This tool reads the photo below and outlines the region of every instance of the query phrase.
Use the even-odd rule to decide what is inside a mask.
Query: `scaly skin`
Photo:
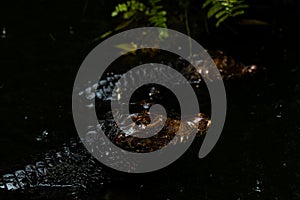
[[[72,199],[79,196],[81,191],[89,191],[92,185],[100,190],[108,181],[108,176],[104,171],[101,166],[87,151],[79,140],[72,139],[68,144],[64,144],[61,148],[54,151],[50,151],[44,154],[44,157],[40,158],[40,160],[32,164],[26,165],[24,168],[11,173],[4,174],[0,179],[0,187],[2,190],[15,191],[14,193],[5,193],[5,195],[22,193],[28,197],[32,196],[37,199],[40,195],[44,198],[48,196],[57,197],[63,194]],[[0,190],[0,194],[4,195],[3,191]]]
[[[87,192],[93,191],[96,187],[98,193],[101,189],[110,182],[110,176],[103,169],[100,163],[91,156],[79,139],[74,139],[69,143],[64,145],[59,149],[54,151],[50,151],[45,154],[43,158],[33,164],[26,165],[24,169],[17,170],[12,173],[8,173],[3,175],[0,180],[0,189],[10,191],[18,191],[28,195],[33,193],[35,198],[46,194],[56,198],[62,193],[71,199],[80,197]],[[137,152],[149,152],[161,148],[166,145],[174,135],[174,127],[179,126],[180,120],[168,118],[166,120],[167,128],[160,134],[151,139],[140,139],[130,136],[125,136],[123,132],[118,129],[114,121],[108,117],[108,120],[99,120],[100,126],[105,126],[104,130],[109,138],[114,138],[112,141],[124,149]],[[210,121],[201,114],[199,117],[193,118],[185,124],[185,130],[180,135],[180,142],[184,142],[189,136],[189,129],[193,128],[198,125],[198,136],[203,135],[206,131]],[[148,121],[147,116],[132,115],[127,118],[135,117],[137,121]],[[154,126],[161,123],[160,117],[156,117],[152,123]]]
[[[65,144],[59,149],[52,151],[46,152],[40,160],[31,164],[27,165],[22,169],[12,172],[6,173],[0,177],[0,195],[5,191],[18,191],[33,198],[40,198],[45,199],[49,194],[52,198],[56,198],[60,195],[72,199],[80,198],[81,194],[95,189],[99,191],[110,181],[110,177],[105,171],[99,162],[92,157],[82,144],[79,139],[73,139]],[[107,113],[104,118],[99,121],[107,136],[117,145],[129,151],[142,152],[150,152],[161,148],[167,144],[174,136],[174,132],[181,121],[175,117],[166,119],[165,129],[159,134],[151,138],[141,139],[124,134],[112,119],[111,113]],[[89,86],[84,90],[78,90],[78,95],[83,96],[82,101],[85,108],[90,109],[94,109],[95,105],[94,101],[96,96],[100,100],[100,104],[108,101],[118,99],[117,95],[113,96],[111,95],[116,83],[122,75],[109,73],[108,75],[99,81],[99,83]],[[223,79],[230,79],[254,73],[256,70],[256,66],[245,67],[220,51],[216,51],[212,56],[221,73]],[[189,135],[189,129],[198,126],[198,135],[200,136],[205,133],[211,121],[204,115],[199,112],[199,116],[190,119],[184,122],[184,131],[178,134],[181,136],[179,142],[184,142]],[[135,102],[133,104],[149,105],[155,103],[159,95],[160,91],[160,87],[151,87],[148,91],[152,93],[151,100],[149,96],[143,101]],[[188,66],[180,72],[189,78],[191,84],[199,84],[202,78]],[[148,112],[134,114],[126,117],[144,125],[149,124]],[[161,119],[159,116],[150,123],[154,125],[161,123]],[[176,77],[171,77],[166,74],[170,81],[176,81]],[[96,131],[96,126],[92,126],[92,131]],[[125,88],[127,83],[122,83]],[[131,75],[126,78],[131,78]],[[11,194],[18,194],[14,192]],[[197,59],[194,64],[197,63]]]

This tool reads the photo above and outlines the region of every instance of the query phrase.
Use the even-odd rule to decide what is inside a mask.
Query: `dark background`
[[[114,183],[103,196],[108,195],[112,199],[266,199],[300,199],[300,126],[299,122],[300,106],[300,73],[298,57],[299,39],[299,13],[300,3],[295,0],[270,1],[264,0],[249,0],[250,8],[244,18],[264,20],[269,25],[240,25],[236,22],[231,22],[226,26],[211,30],[210,35],[194,38],[207,48],[223,49],[246,64],[255,64],[260,68],[255,78],[226,83],[228,99],[228,114],[223,132],[219,142],[209,156],[201,160],[197,159],[197,148],[191,150],[186,157],[180,159],[165,169],[150,174],[129,176],[124,182]],[[8,1],[0,3],[0,30],[6,29],[7,38],[0,38],[0,170],[15,169],[28,163],[33,155],[55,147],[76,135],[72,119],[71,106],[72,87],[76,73],[82,61],[95,44],[90,41],[119,24],[109,16],[116,2],[91,0],[87,1],[27,1]],[[47,141],[40,142],[36,140],[44,131],[48,132]]]

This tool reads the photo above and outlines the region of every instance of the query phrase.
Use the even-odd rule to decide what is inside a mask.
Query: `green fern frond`
[[[138,12],[143,12],[146,8],[146,6],[141,2],[134,0],[130,0],[125,3],[121,3],[116,6],[114,11],[112,12],[111,16],[114,17],[120,14],[121,13],[123,13],[123,17],[124,19],[128,19]]]
[[[203,9],[208,8],[207,15],[208,19],[213,17],[217,20],[215,25],[217,27],[223,22],[230,17],[234,17],[245,13],[245,9],[249,7],[248,6],[244,1],[245,0],[207,0],[203,3],[202,7]]]
[[[112,18],[113,17],[117,16],[122,13],[123,15],[122,19],[128,20],[130,21],[138,12],[142,14],[143,18],[147,20],[149,24],[147,25],[158,27],[166,28],[167,26],[167,13],[162,4],[162,0],[147,0],[149,1],[144,3],[140,2],[143,0],[130,0],[126,2],[118,4],[115,8],[115,9],[111,14]],[[163,30],[159,33],[159,37],[162,39],[167,37],[168,35],[166,31],[162,29]]]
[[[143,13],[145,17],[148,21],[150,26],[151,25],[152,25],[160,27],[166,27],[167,19],[166,14],[167,16],[167,13],[162,5],[162,0],[149,0],[147,5],[143,3],[138,0],[131,0],[124,3],[121,3],[117,5],[111,15],[113,17],[117,16],[121,13],[123,13],[123,19],[127,20],[134,16],[137,12]]]

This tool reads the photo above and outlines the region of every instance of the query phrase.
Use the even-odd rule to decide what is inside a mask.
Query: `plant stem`
[[[82,18],[85,16],[87,8],[89,1],[90,0],[86,0],[86,1],[82,10]]]
[[[188,9],[186,5],[185,10],[185,24],[187,33],[189,37],[189,56],[192,57],[192,46],[191,35],[188,19]]]

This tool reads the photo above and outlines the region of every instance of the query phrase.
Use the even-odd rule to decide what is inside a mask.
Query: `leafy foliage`
[[[123,17],[124,19],[128,19],[130,18],[138,12],[138,11],[143,12],[146,8],[146,6],[142,3],[138,1],[134,0],[130,0],[125,3],[121,3],[116,6],[114,11],[112,12],[111,16],[114,17],[120,14],[121,13],[123,13]]]
[[[243,1],[245,0],[206,0],[204,4],[203,3],[202,8],[206,8],[208,7],[207,17],[210,18],[214,17],[217,21],[216,23],[216,27],[217,27],[228,18],[231,17],[235,17],[235,16],[244,14],[246,8],[248,8],[248,5]]]
[[[167,26],[166,24],[167,20],[166,16],[167,12],[164,10],[162,5],[161,4],[161,0],[149,0],[150,5],[151,5],[149,9],[147,9],[145,13],[149,18],[149,23],[155,26],[166,28]]]
[[[167,27],[167,16],[166,18],[167,13],[161,3],[162,0],[149,0],[146,5],[138,0],[130,0],[126,2],[118,4],[115,8],[115,9],[112,13],[112,17],[118,16],[118,15],[122,13],[123,15],[123,19],[130,21],[139,13],[143,15],[143,18],[146,18],[150,26],[160,27],[165,28]],[[161,38],[165,38],[169,35],[168,34],[163,28],[159,33],[159,37]]]
[[[142,13],[148,20],[149,24],[154,26],[166,28],[167,26],[166,24],[167,20],[166,16],[167,12],[164,10],[162,5],[161,4],[161,0],[149,0],[147,5],[137,0],[131,0],[124,3],[118,4],[115,8],[115,9],[112,13],[112,17],[114,17],[120,14],[121,13],[123,13],[123,19],[130,19],[130,18],[135,16],[138,12]]]
[[[134,22],[142,23],[146,22],[145,26],[153,26],[158,27],[167,28],[167,13],[166,9],[163,5],[163,1],[165,4],[169,3],[173,3],[178,5],[179,10],[177,12],[186,20],[182,23],[185,23],[188,34],[190,36],[190,30],[188,22],[188,11],[190,6],[199,7],[199,11],[205,14],[208,18],[216,18],[215,26],[218,27],[228,18],[233,17],[244,14],[245,10],[248,6],[245,2],[245,0],[203,0],[198,3],[201,5],[193,5],[191,0],[170,0],[170,2],[166,2],[169,0],[127,0],[126,2],[117,4],[114,11],[112,12],[111,16],[114,17],[122,15],[123,23],[118,26],[113,30],[107,32],[103,34],[94,40],[102,39],[108,36],[114,31],[118,31],[130,25]],[[162,39],[168,37],[168,33],[166,29],[161,29],[159,33],[159,38]],[[180,14],[180,9],[182,11]],[[206,18],[205,21],[206,24]]]

